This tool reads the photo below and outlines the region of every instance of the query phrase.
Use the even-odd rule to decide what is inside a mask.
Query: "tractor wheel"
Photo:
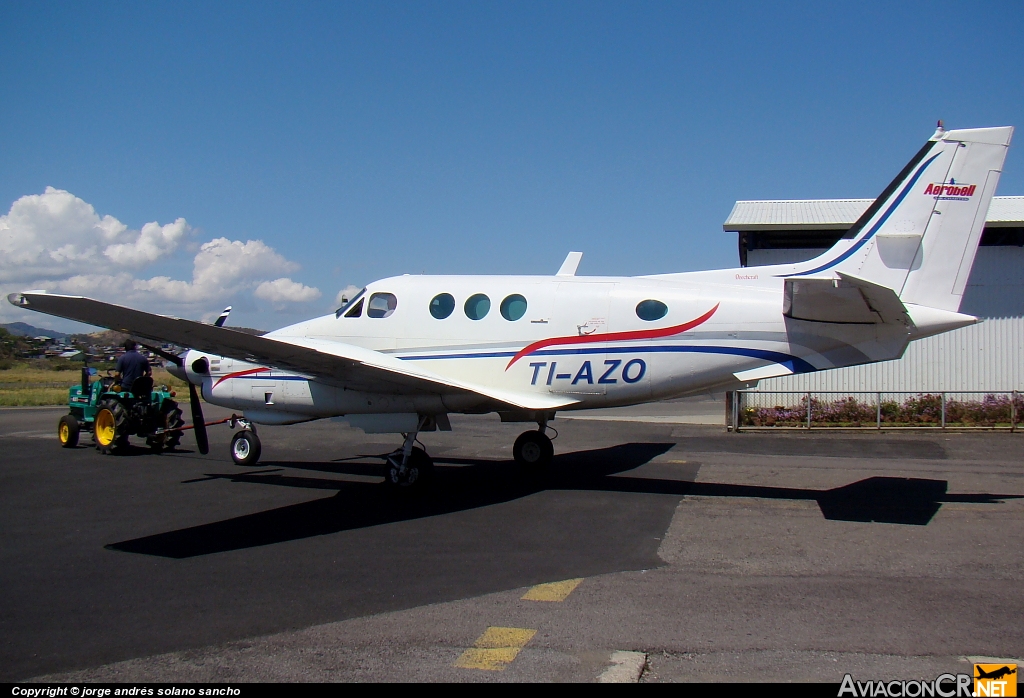
[[[99,403],[94,423],[94,435],[97,449],[106,454],[112,454],[121,450],[128,445],[128,435],[127,431],[129,419],[128,412],[122,403],[113,399],[105,399]]]
[[[168,430],[164,444],[164,448],[168,450],[173,450],[179,446],[183,433],[180,431],[170,431],[184,426],[184,421],[182,415],[182,410],[178,407],[176,403],[171,403],[175,406],[166,412],[165,428]]]
[[[171,402],[169,407],[163,409],[163,423],[161,428],[165,430],[162,434],[147,437],[147,443],[154,452],[158,453],[164,450],[174,450],[180,443],[182,432],[172,430],[182,427],[184,423],[181,409],[177,407],[176,403]]]
[[[80,432],[80,426],[76,418],[72,414],[61,416],[58,427],[58,437],[63,448],[73,448],[77,446]]]

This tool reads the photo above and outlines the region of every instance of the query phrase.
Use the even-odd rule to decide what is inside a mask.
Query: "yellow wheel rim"
[[[59,439],[61,443],[67,443],[69,439],[70,435],[70,430],[67,424],[62,422],[59,426]]]
[[[115,436],[115,421],[114,416],[109,409],[102,409],[97,413],[95,423],[95,433],[97,441],[101,446],[108,446],[113,443]]]

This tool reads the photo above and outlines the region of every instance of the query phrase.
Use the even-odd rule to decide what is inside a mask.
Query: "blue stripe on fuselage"
[[[540,350],[530,353],[529,357],[548,356],[591,355],[596,354],[661,353],[704,353],[743,356],[760,359],[787,366],[795,373],[813,372],[817,370],[813,365],[801,358],[775,351],[735,347],[716,346],[658,345],[651,346],[630,346],[602,348],[598,347],[582,347],[574,349],[560,349]],[[511,351],[500,352],[477,352],[471,353],[403,356],[397,358],[404,360],[436,360],[482,358],[505,358],[515,356],[517,352]]]

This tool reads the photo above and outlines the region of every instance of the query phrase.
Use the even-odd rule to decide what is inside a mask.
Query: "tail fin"
[[[945,131],[940,127],[932,137],[838,243],[823,255],[802,265],[798,271],[786,276],[808,276],[841,272],[893,289],[903,302],[954,312],[958,310],[984,226],[990,202],[996,188],[1013,131],[1012,127]]]

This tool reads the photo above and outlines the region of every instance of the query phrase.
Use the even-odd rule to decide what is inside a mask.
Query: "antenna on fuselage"
[[[577,270],[583,255],[583,252],[570,251],[555,276],[566,277],[571,277],[575,276]]]

